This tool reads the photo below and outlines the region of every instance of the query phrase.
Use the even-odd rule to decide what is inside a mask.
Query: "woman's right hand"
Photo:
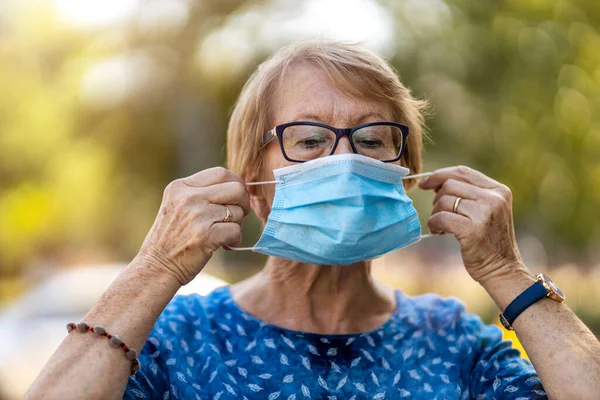
[[[216,250],[222,246],[235,246],[241,242],[241,228],[243,219],[250,212],[249,197],[244,182],[241,178],[224,168],[217,167],[201,171],[191,176],[173,181],[166,187],[158,214],[154,223],[143,243],[137,258],[152,268],[171,275],[182,285],[187,284],[201,271]],[[234,218],[229,222],[223,222],[227,215],[226,205]]]

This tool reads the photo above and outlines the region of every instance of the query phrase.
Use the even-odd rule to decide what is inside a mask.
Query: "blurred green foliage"
[[[27,266],[130,259],[134,256],[158,209],[163,189],[170,180],[225,162],[225,131],[229,112],[244,81],[260,61],[287,39],[263,44],[256,34],[264,10],[274,7],[293,14],[296,2],[213,1],[186,2],[185,17],[149,29],[141,16],[108,28],[81,29],[61,22],[50,3],[36,2],[33,8],[20,4],[5,8],[0,21],[0,261],[0,276],[16,275]],[[600,263],[600,33],[600,3],[596,0],[452,0],[402,1],[382,0],[378,3],[393,20],[389,57],[403,79],[419,97],[432,99],[433,112],[430,121],[432,143],[427,144],[426,169],[465,163],[512,187],[517,230],[539,238],[551,265],[573,261],[583,266]],[[253,45],[242,53],[214,47],[210,58],[205,58],[207,41],[224,32],[225,26],[243,33]],[[255,24],[242,23],[244,14],[258,13]]]

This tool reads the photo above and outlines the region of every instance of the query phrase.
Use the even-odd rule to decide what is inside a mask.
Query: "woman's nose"
[[[349,139],[347,136],[343,136],[345,137],[341,137],[337,145],[337,147],[334,153],[335,154],[352,154],[353,152]]]

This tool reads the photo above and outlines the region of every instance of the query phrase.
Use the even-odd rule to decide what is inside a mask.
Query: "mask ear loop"
[[[243,251],[253,251],[261,249],[263,247],[236,247],[224,246],[224,250]],[[245,186],[254,186],[272,184],[276,184],[282,181],[277,180],[271,180],[273,181],[253,182],[247,182]],[[402,178],[402,180],[409,179],[414,179],[423,177],[427,177],[433,174],[433,172],[427,172],[423,173],[411,175],[408,175]],[[420,239],[428,238],[434,236],[438,236],[433,234],[420,235]]]

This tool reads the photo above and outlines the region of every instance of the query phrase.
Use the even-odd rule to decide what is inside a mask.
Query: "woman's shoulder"
[[[423,328],[438,329],[460,329],[479,328],[482,324],[480,317],[467,311],[464,303],[459,299],[455,297],[446,297],[433,293],[428,293],[412,296],[406,295],[397,290],[398,308],[398,316],[403,319],[409,324]]]
[[[227,309],[231,306],[231,298],[228,287],[224,286],[216,289],[207,295],[193,294],[177,295],[170,301],[161,314],[158,319],[154,330],[160,333],[167,327],[169,331],[177,333],[183,333],[186,331],[197,331],[211,328],[211,321],[220,319],[228,313]]]

